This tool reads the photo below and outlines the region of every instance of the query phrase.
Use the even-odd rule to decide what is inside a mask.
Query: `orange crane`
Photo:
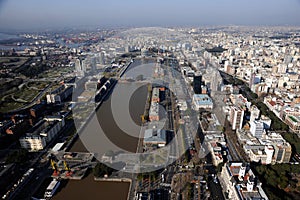
[[[67,176],[71,176],[73,172],[71,170],[66,161],[64,161],[64,168],[66,172],[67,170],[66,175]]]
[[[58,170],[56,162],[52,159],[50,159],[52,169],[54,170],[53,175],[54,176],[58,176],[59,174],[59,170]]]

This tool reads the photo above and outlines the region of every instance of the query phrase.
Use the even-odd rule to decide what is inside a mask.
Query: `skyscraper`
[[[86,71],[87,63],[87,61],[85,60],[80,59],[82,58],[78,58],[77,60],[76,58],[75,65],[75,69],[77,73],[78,76],[83,76]]]
[[[95,56],[91,58],[91,69],[94,73],[95,72],[97,68],[96,64],[97,65],[96,61],[96,57]]]
[[[197,94],[201,94],[201,87],[202,79],[202,75],[198,74],[196,74],[193,78],[193,85],[194,93]]]
[[[88,65],[87,60],[88,59],[86,59],[82,60],[82,62],[81,69],[83,73],[86,72],[87,68],[87,63]]]
[[[78,59],[80,58],[76,59],[75,64],[75,68],[76,72],[80,72],[82,68],[81,65],[82,67],[82,63],[80,59]]]
[[[99,64],[102,65],[106,64],[105,63],[105,57],[104,52],[100,52],[98,55],[99,60]]]

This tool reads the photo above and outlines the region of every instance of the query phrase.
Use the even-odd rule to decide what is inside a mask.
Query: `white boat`
[[[47,188],[45,192],[44,197],[46,199],[48,199],[52,198],[56,191],[60,185],[60,181],[55,179],[54,178]]]

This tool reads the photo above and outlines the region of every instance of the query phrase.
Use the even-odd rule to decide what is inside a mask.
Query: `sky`
[[[104,0],[4,0],[0,0],[0,30],[29,30],[49,28],[66,28],[86,26],[94,27],[136,26],[134,27],[147,26],[192,26],[215,25],[295,25],[300,26],[300,0]]]

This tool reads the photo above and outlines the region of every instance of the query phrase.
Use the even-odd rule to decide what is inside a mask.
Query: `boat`
[[[56,179],[53,179],[49,185],[48,186],[44,194],[44,198],[47,199],[51,199],[60,185],[60,181]]]

